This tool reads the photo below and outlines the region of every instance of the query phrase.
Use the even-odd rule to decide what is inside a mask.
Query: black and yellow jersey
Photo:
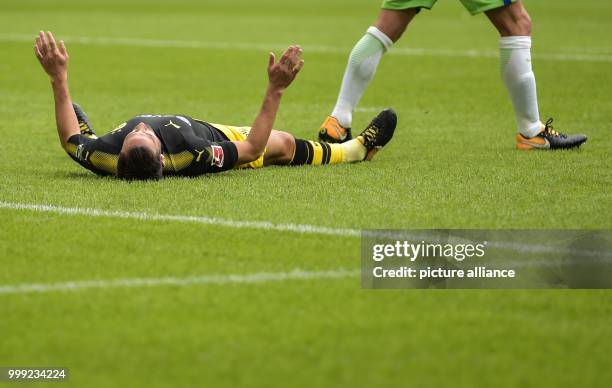
[[[139,115],[120,125],[109,133],[98,138],[88,136],[81,134],[71,136],[65,148],[69,156],[84,167],[100,175],[116,175],[118,158],[125,138],[139,123],[143,122],[151,127],[161,142],[162,152],[165,158],[164,175],[196,176],[208,173],[215,173],[235,168],[237,161],[237,148],[222,131],[210,124],[184,115]]]

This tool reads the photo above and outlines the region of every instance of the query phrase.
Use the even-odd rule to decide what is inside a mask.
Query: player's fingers
[[[292,46],[288,46],[283,53],[279,61],[279,63],[284,64],[286,64],[292,50]]]
[[[51,54],[52,53],[52,49],[51,44],[49,38],[49,36],[43,30],[42,34],[44,49],[44,50],[47,54]]]
[[[51,32],[49,31],[47,31],[47,37],[49,45],[50,50],[54,53],[57,49],[57,45],[53,36]]]
[[[293,70],[299,61],[299,58],[297,54],[298,50],[297,46],[293,45],[289,47],[287,58],[286,57],[285,63],[289,70]]]
[[[34,47],[36,57],[39,59],[42,59],[42,53],[40,51],[39,47],[37,46]]]
[[[273,66],[275,62],[275,54],[273,52],[269,52],[269,56],[268,67],[269,68]]]
[[[293,69],[293,72],[296,74],[301,70],[304,64],[304,60],[302,58]]]
[[[60,42],[59,49],[61,54],[65,56],[67,56],[67,52],[64,41],[62,39]]]
[[[300,57],[302,52],[303,52],[302,48],[298,45],[294,45],[293,48],[291,55],[292,57],[295,61],[295,63],[297,63]]]
[[[40,31],[39,34],[40,45],[40,49],[43,54],[45,54],[47,50],[47,44],[45,35],[44,35],[43,31]]]
[[[42,59],[43,55],[41,50],[41,46],[40,39],[37,37],[35,45],[35,53],[37,57],[37,58]]]
[[[299,46],[295,45],[296,46],[292,46],[292,50],[290,53],[289,61],[292,64],[298,65],[297,64],[299,61],[302,50]]]

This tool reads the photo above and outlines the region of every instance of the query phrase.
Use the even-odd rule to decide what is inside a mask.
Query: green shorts
[[[460,0],[466,9],[473,15],[486,11],[497,8],[509,5],[517,0]],[[385,9],[398,10],[413,8],[424,8],[431,9],[437,0],[384,0],[381,8]]]

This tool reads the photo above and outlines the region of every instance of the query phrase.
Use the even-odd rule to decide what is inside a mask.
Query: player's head
[[[127,180],[156,180],[162,178],[164,162],[164,157],[161,151],[161,143],[159,139],[155,134],[152,128],[144,123],[140,123],[125,137],[118,161],[117,170],[117,174],[119,178]]]

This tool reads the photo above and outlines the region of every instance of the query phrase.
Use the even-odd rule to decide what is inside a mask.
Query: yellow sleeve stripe
[[[119,156],[115,154],[111,154],[98,151],[93,151],[91,155],[88,160],[95,168],[99,169],[112,174],[117,174],[117,168],[118,160]]]
[[[164,154],[164,159],[165,157],[166,162],[163,169],[166,172],[170,171],[173,172],[177,172],[189,166],[193,162],[194,156],[190,151],[184,151],[177,154]]]
[[[73,157],[77,158],[76,157],[76,152],[77,146],[69,142],[66,142],[63,147],[66,152]]]

